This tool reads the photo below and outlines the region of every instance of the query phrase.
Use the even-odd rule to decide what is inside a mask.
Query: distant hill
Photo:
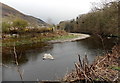
[[[28,21],[28,23],[32,26],[43,26],[41,25],[47,26],[47,23],[46,23],[42,20],[38,18],[36,18],[32,16],[26,15],[11,7],[2,3],[1,2],[2,6],[2,21],[5,22],[6,21],[7,22],[11,22],[17,19],[22,19]]]

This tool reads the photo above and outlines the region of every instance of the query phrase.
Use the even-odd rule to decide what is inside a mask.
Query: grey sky
[[[100,0],[0,0],[0,2],[4,3],[16,9],[25,14],[34,16],[35,17],[39,18],[45,21],[45,22],[49,22],[57,24],[58,23],[61,21],[65,20],[69,20],[74,18],[81,14],[89,12],[92,6],[91,3],[94,2],[100,2]]]

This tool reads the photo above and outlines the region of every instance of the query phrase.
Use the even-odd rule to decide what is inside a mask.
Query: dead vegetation
[[[119,67],[120,60],[119,62],[120,56],[120,46],[114,46],[112,50],[112,53],[107,53],[103,56],[98,56],[91,65],[90,63],[89,65],[89,62],[86,54],[85,56],[82,61],[80,55],[78,55],[79,59],[79,62],[77,63],[75,63],[75,70],[68,74],[64,76],[63,81],[68,82],[74,82],[82,80],[93,81],[100,81],[115,82],[115,81],[119,82],[120,80],[118,76],[118,75],[120,71],[120,65]]]

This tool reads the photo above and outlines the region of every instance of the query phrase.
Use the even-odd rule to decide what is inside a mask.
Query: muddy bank
[[[79,40],[84,39],[89,37],[91,36],[86,34],[82,34],[78,33],[80,34],[76,33],[70,33],[67,35],[71,35],[75,37],[73,38],[62,39],[52,40],[47,42],[52,43],[58,43],[67,42]]]

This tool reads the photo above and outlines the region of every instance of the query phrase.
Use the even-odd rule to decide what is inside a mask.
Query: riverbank
[[[120,61],[119,62],[120,57],[120,45],[118,46],[114,46],[112,50],[112,53],[106,53],[104,56],[100,56],[96,57],[96,58],[92,64],[89,64],[87,56],[85,56],[85,57],[82,61],[80,55],[79,56],[79,62],[75,63],[75,70],[74,70],[70,73],[66,74],[63,78],[63,81],[68,82],[79,82],[81,80],[95,81],[99,81],[114,82],[119,82],[120,80],[119,76],[120,72],[120,65],[119,67]]]
[[[14,46],[14,44],[17,46],[24,45],[28,44],[27,45],[31,44],[29,45],[43,42],[45,42],[58,38],[60,36],[66,36],[69,34],[67,32],[63,31],[55,31],[57,32],[52,32],[38,33],[29,34],[29,33],[24,34],[16,36],[8,36],[11,34],[6,34],[6,37],[2,39],[2,45],[0,45],[4,47],[9,46]]]
[[[78,33],[80,34],[76,33],[69,33],[68,36],[72,36],[67,38],[62,38],[54,40],[48,41],[50,43],[56,43],[69,42],[83,39],[90,37],[90,35],[84,34]]]
[[[10,37],[2,39],[2,45],[3,47],[6,46],[4,47],[9,46],[14,46],[14,44],[17,46],[29,44],[34,44],[42,42],[46,42],[53,43],[61,42],[74,41],[87,38],[88,36],[89,38],[89,35],[81,34],[72,33],[68,33],[64,31],[56,31],[54,32],[42,33],[38,33],[34,34],[36,33],[32,34],[25,34],[18,37]]]

